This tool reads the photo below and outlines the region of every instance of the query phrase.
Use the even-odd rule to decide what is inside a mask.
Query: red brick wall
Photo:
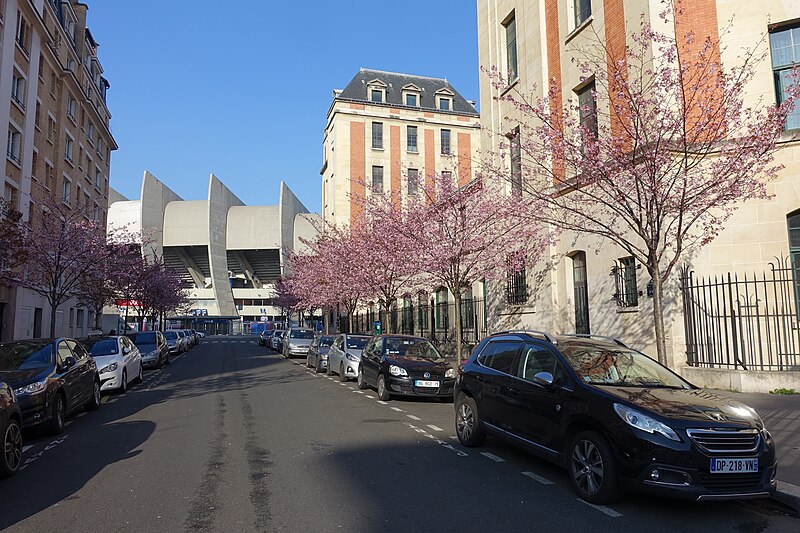
[[[550,85],[550,111],[555,124],[562,125],[562,86],[561,63],[561,41],[559,29],[559,11],[558,0],[545,0],[545,25],[546,33],[548,74]],[[564,173],[564,164],[563,160],[553,159],[553,172],[557,179],[563,179]]]
[[[425,168],[426,186],[429,186],[433,181],[436,173],[435,158],[436,153],[435,150],[435,130],[426,128],[424,131]]]
[[[616,71],[627,80],[627,68],[625,52],[626,46],[624,0],[603,0],[607,65],[609,81],[609,99],[613,105],[619,82],[611,75]],[[623,110],[621,114],[616,114],[612,104],[610,111],[611,115],[610,124],[612,134],[615,138],[624,131],[623,127],[627,114]]]
[[[396,208],[400,208],[399,202],[402,194],[402,172],[400,158],[400,126],[392,125],[390,128],[390,187],[392,198]]]
[[[459,187],[467,183],[471,180],[471,138],[469,133],[459,132],[457,135],[457,151],[458,179]]]
[[[350,203],[350,221],[352,225],[361,217],[363,210],[354,198],[363,198],[365,194],[365,122],[350,122],[350,192],[351,196]]]

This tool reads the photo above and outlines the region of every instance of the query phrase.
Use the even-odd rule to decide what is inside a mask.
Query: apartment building
[[[109,85],[98,57],[98,44],[87,25],[87,4],[73,0],[0,0],[0,116],[8,116],[7,155],[3,180],[3,195],[27,220],[43,195],[54,196],[69,205],[86,210],[87,216],[105,226],[107,216],[111,151],[118,149],[109,127],[110,119],[106,96]],[[0,340],[39,337],[49,331],[49,310],[43,298],[25,289],[0,287]],[[88,310],[78,307],[73,302],[65,305],[58,311],[56,333],[77,336],[87,333],[94,321]]]
[[[748,389],[743,370],[781,371],[797,380],[798,360],[798,276],[794,275],[800,250],[800,170],[795,134],[800,125],[798,110],[789,119],[777,158],[785,167],[777,181],[769,184],[772,200],[744,202],[715,241],[685,257],[700,293],[682,291],[681,272],[676,273],[667,288],[667,327],[669,362],[700,384],[714,384],[728,388]],[[735,64],[741,47],[769,46],[769,56],[757,66],[756,78],[746,87],[748,102],[781,100],[788,69],[800,59],[800,6],[797,2],[732,0],[694,0],[682,3],[684,14],[668,25],[659,19],[662,3],[618,0],[478,0],[479,59],[482,67],[495,66],[508,74],[508,88],[495,88],[485,76],[481,80],[481,117],[485,132],[509,129],[506,119],[515,117],[515,110],[494,98],[506,90],[530,91],[555,86],[555,103],[578,102],[588,94],[586,76],[572,59],[575,50],[592,45],[599,36],[611,51],[624,49],[627,35],[638,30],[643,20],[675,36],[694,31],[697,41],[721,39],[717,49],[724,64]],[[554,270],[535,282],[530,268],[523,301],[510,302],[498,286],[490,312],[493,321],[507,326],[619,336],[649,354],[655,354],[652,321],[652,301],[647,272],[613,244],[583,235],[566,235],[550,254],[561,259]],[[498,138],[487,133],[481,138],[484,152],[498,150]],[[706,302],[695,300],[705,294]]]
[[[343,90],[334,90],[323,136],[322,199],[324,221],[335,224],[348,224],[358,216],[358,209],[354,199],[375,193],[391,192],[403,196],[422,194],[423,181],[437,173],[451,173],[459,183],[466,183],[472,179],[476,164],[480,138],[479,115],[472,102],[468,101],[445,79],[366,69],[361,68]]]

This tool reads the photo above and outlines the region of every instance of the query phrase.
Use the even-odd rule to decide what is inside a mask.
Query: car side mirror
[[[549,372],[540,372],[535,374],[533,378],[534,382],[545,387],[550,387],[553,383],[554,379],[552,374]]]
[[[73,357],[71,356],[67,356],[64,360],[61,366],[61,371],[64,372],[75,366],[77,364],[77,360]]]
[[[126,355],[131,352],[131,349],[127,347],[123,347],[122,350],[122,354],[125,355]]]

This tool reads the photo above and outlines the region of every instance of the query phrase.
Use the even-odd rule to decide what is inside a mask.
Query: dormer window
[[[420,94],[421,90],[416,86],[412,84],[405,85],[402,90],[403,104],[410,107],[420,107]]]
[[[449,111],[453,111],[453,99],[454,93],[446,89],[442,89],[436,92],[436,108],[440,110]]]
[[[367,97],[370,102],[379,103],[386,103],[386,93],[387,85],[379,80],[375,79],[367,84]]]

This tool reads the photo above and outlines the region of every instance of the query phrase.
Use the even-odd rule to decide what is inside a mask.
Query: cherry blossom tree
[[[502,94],[506,84],[498,69],[488,69],[500,102],[514,110],[508,116],[512,127],[520,126],[520,135],[500,142],[501,152],[520,153],[521,170],[512,175],[497,153],[488,168],[521,187],[531,204],[526,214],[532,221],[614,242],[644,266],[652,279],[654,328],[659,361],[666,363],[663,286],[687,250],[714,240],[734,211],[746,200],[770,198],[766,185],[783,168],[773,158],[787,116],[800,92],[796,84],[780,106],[749,96],[749,85],[765,55],[763,42],[751,49],[728,50],[719,43],[729,34],[723,31],[721,39],[687,33],[682,23],[687,15],[667,1],[657,28],[675,28],[675,32],[661,31],[645,22],[628,36],[626,49],[614,49],[597,33],[590,46],[570,51],[587,84],[594,83],[590,99],[561,105],[561,89],[553,83],[543,98],[535,87],[529,94],[512,89]]]
[[[300,297],[292,292],[291,285],[289,281],[290,277],[281,277],[276,281],[275,288],[275,295],[272,301],[272,305],[279,308],[281,310],[282,316],[286,316],[287,322],[290,318],[292,312],[296,309],[298,305],[302,305]]]

